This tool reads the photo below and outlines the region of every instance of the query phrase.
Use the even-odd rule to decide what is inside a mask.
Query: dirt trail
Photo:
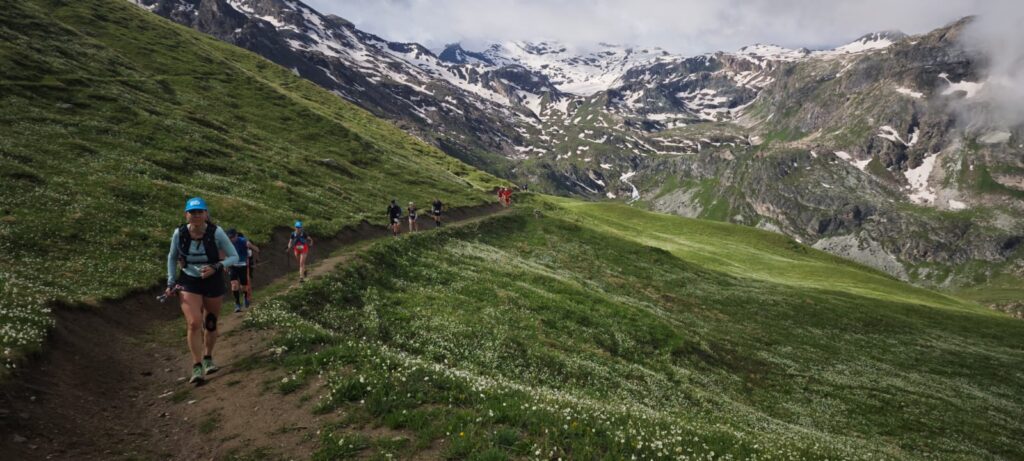
[[[222,370],[210,375],[207,384],[196,388],[184,382],[190,360],[184,341],[184,327],[176,300],[161,304],[155,301],[158,287],[94,306],[61,306],[55,310],[58,321],[44,354],[0,389],[0,460],[82,459],[219,459],[235,454],[251,454],[256,449],[260,458],[307,459],[317,446],[316,432],[321,424],[340,415],[313,416],[317,382],[309,389],[283,396],[272,390],[284,377],[284,372],[270,368],[246,366],[270,352],[270,333],[239,328],[245,313],[233,314],[230,292],[226,295],[219,330],[221,334],[214,356]],[[281,249],[286,245],[288,229],[276,229],[253,278],[257,289],[288,276],[295,285],[295,268]],[[332,239],[318,239],[315,255],[328,255],[340,247],[389,236],[384,227],[365,224],[344,230]],[[465,224],[503,211],[498,205],[452,210],[445,222]],[[354,251],[347,251],[312,263],[310,277],[321,276],[351,258]],[[429,218],[420,224],[425,231],[434,228]]]

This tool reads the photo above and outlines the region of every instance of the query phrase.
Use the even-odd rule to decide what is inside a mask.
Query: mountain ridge
[[[1024,223],[1013,216],[1023,210],[1024,165],[1013,155],[1021,128],[997,129],[978,124],[971,133],[958,126],[965,109],[981,115],[986,109],[982,58],[959,49],[957,39],[972,18],[964,18],[929,33],[912,36],[893,31],[872,32],[830,50],[789,49],[771,45],[750,45],[739,50],[684,57],[651,48],[634,55],[629,47],[604,45],[605,50],[577,56],[558,42],[509,42],[470,52],[455,44],[435,54],[417,45],[392,43],[344,24],[345,30],[316,29],[312,37],[292,37],[280,51],[279,63],[384,117],[460,159],[546,192],[630,201],[652,209],[769,228],[879,267],[897,276],[931,285],[960,286],[1010,273],[1024,278],[1017,241],[1024,232]],[[258,12],[284,8],[313,26],[313,11],[301,3],[272,0],[235,0],[230,4],[253,11],[249,20],[259,22]],[[965,229],[956,216],[936,214],[935,210],[978,215]],[[288,36],[301,27],[280,21],[272,35]],[[914,241],[907,231],[914,228],[942,229]],[[184,0],[141,0],[153,10]],[[968,261],[995,263],[998,269],[965,268]],[[233,43],[258,51],[260,44],[235,37]],[[590,84],[597,92],[577,90]],[[292,58],[306,64],[289,66]],[[783,167],[774,158],[787,158]]]

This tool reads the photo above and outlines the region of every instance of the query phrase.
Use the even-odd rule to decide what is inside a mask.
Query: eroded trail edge
[[[231,313],[233,300],[226,294],[215,358],[224,369],[211,375],[208,384],[196,388],[183,383],[189,359],[177,302],[158,303],[155,298],[162,287],[151,287],[118,299],[87,305],[55,306],[56,324],[43,354],[17,373],[0,390],[0,459],[218,459],[259,446],[288,447],[288,458],[305,459],[315,449],[316,437],[310,437],[307,429],[315,430],[320,423],[299,395],[266,397],[266,387],[275,371],[245,365],[268,351],[269,333],[239,329],[243,315]],[[327,272],[351,255],[327,256],[341,248],[390,236],[388,229],[364,222],[328,238],[318,238],[310,273],[313,277]],[[257,289],[296,276],[296,268],[283,251],[290,229],[282,227],[274,232],[255,270],[254,285]],[[499,204],[449,210],[445,222],[452,224],[472,222],[503,211]],[[428,216],[421,217],[421,229],[430,230],[435,226]]]

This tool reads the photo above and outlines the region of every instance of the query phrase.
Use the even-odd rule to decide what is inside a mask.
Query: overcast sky
[[[912,34],[926,32],[972,14],[999,14],[1007,10],[1019,17],[1024,1],[990,0],[628,0],[305,0],[322,13],[334,13],[351,21],[361,29],[393,41],[419,42],[435,50],[447,43],[460,42],[468,49],[478,50],[490,43],[506,40],[556,40],[583,48],[601,42],[662,47],[672,52],[689,55],[722,50],[727,52],[752,43],[771,43],[793,48],[829,48],[849,42],[868,32],[894,30]]]

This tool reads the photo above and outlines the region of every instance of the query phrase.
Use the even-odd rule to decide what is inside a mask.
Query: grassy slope
[[[608,459],[734,456],[738,458],[983,458],[1024,456],[1019,440],[1024,404],[1018,390],[1024,383],[1024,324],[950,298],[911,287],[874,272],[792,244],[787,239],[734,226],[705,223],[559,199],[558,206],[532,204],[516,215],[498,218],[472,228],[383,242],[365,254],[361,263],[270,302],[252,319],[256,325],[285,326],[278,341],[288,352],[275,360],[289,375],[280,392],[305,392],[306,382],[322,377],[327,386],[318,389],[320,412],[338,411],[339,423],[323,428],[322,460],[344,455],[405,456],[440,448],[444,457],[486,459],[517,457]],[[407,440],[368,436],[364,425],[383,425],[413,434]],[[800,280],[827,269],[843,283]],[[665,219],[688,232],[673,235]],[[529,210],[535,206],[546,209],[539,220]]]
[[[0,197],[0,346],[8,359],[37,346],[49,321],[43,306],[49,299],[78,300],[119,295],[133,288],[151,285],[161,278],[170,233],[183,219],[181,211],[186,196],[201,195],[210,202],[214,219],[261,239],[273,228],[301,218],[315,234],[329,234],[363,219],[382,223],[384,207],[391,196],[424,203],[438,195],[455,207],[482,203],[490,197],[482,192],[491,178],[406,135],[394,127],[260,57],[172,23],[120,0],[37,1],[11,3],[0,10]]]
[[[572,211],[574,216],[591,226],[639,243],[664,249],[683,259],[711,269],[735,275],[801,288],[839,291],[885,300],[894,300],[959,309],[966,309],[983,314],[997,315],[983,308],[928,290],[903,283],[885,274],[800,244],[785,236],[743,226],[650,213],[622,205],[598,204],[552,198],[551,200]]]

